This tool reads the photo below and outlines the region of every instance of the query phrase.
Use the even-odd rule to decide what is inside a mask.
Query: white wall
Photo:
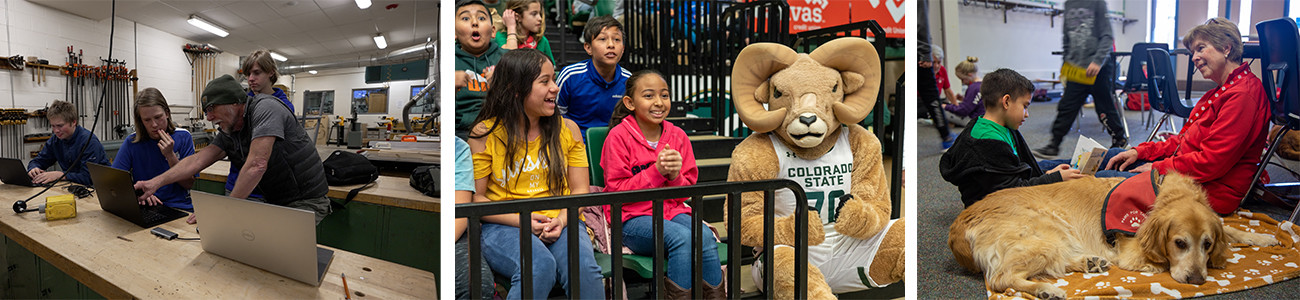
[[[13,55],[34,56],[49,60],[51,64],[59,65],[64,64],[68,45],[84,52],[85,63],[97,66],[99,57],[107,58],[111,19],[95,21],[21,0],[3,0],[0,15],[0,55],[9,56]],[[190,85],[190,66],[180,47],[191,41],[117,17],[113,45],[113,58],[127,61],[127,67],[138,70],[138,86],[159,88],[171,104],[194,104],[195,100]],[[0,107],[34,110],[42,108],[55,100],[65,100],[66,78],[54,71],[46,71],[47,81],[39,85],[31,81],[31,70],[19,71],[0,70]],[[224,53],[218,70],[222,73],[233,73],[236,68],[238,56]],[[49,128],[39,128],[32,122],[25,127],[25,134],[48,132]],[[37,150],[40,144],[24,144],[25,151]],[[0,134],[0,140],[11,140],[17,137]],[[91,120],[83,120],[80,124],[89,129]],[[115,140],[102,136],[100,140]],[[94,112],[81,112],[88,115]]]
[[[320,70],[318,74],[312,75],[304,72],[295,74],[296,80],[287,76],[282,76],[279,82],[291,88],[294,92],[291,99],[298,114],[302,112],[304,95],[308,91],[323,91],[330,90],[334,91],[334,108],[333,115],[349,117],[351,113],[351,94],[353,89],[384,87],[388,87],[388,109],[386,114],[358,114],[359,121],[368,124],[373,127],[381,117],[388,116],[399,118],[403,107],[410,98],[410,86],[428,85],[433,82],[425,80],[417,80],[395,81],[377,84],[365,84],[365,67],[327,70]],[[434,74],[436,69],[431,69],[429,74]]]
[[[1062,61],[1061,56],[1050,53],[1062,49],[1063,16],[1051,17],[1038,13],[1010,11],[1005,14],[1006,22],[1002,10],[983,7],[983,4],[962,5],[960,1],[940,1],[930,1],[929,18],[933,43],[944,48],[946,56],[945,63],[950,70],[968,56],[978,56],[981,74],[1000,68],[1011,68],[1031,79],[1053,79],[1059,71]],[[1125,27],[1118,21],[1111,21],[1117,51],[1128,52],[1133,44],[1146,40],[1147,31],[1145,19],[1149,18],[1145,0],[1108,0],[1109,10],[1126,11],[1126,17],[1139,20]],[[958,82],[955,76],[951,76],[952,82]]]

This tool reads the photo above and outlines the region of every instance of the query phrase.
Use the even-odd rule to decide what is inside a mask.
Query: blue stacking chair
[[[1150,73],[1149,60],[1150,55],[1147,50],[1153,48],[1168,49],[1168,44],[1162,43],[1135,43],[1131,50],[1125,79],[1122,85],[1122,95],[1118,99],[1122,104],[1126,102],[1127,97],[1122,97],[1126,95],[1140,93],[1147,93],[1149,90],[1149,82],[1147,74]],[[1149,112],[1142,114],[1143,124],[1147,127],[1152,119],[1147,118],[1154,115]],[[1154,101],[1148,96],[1146,102]]]
[[[1151,104],[1153,110],[1164,113],[1148,137],[1146,141],[1151,141],[1155,139],[1162,125],[1168,120],[1174,133],[1178,131],[1177,126],[1168,118],[1175,116],[1186,119],[1194,108],[1178,96],[1177,81],[1169,51],[1162,48],[1147,48],[1148,64],[1147,90]]]
[[[1292,130],[1300,129],[1300,89],[1300,50],[1300,32],[1294,19],[1286,18],[1278,18],[1257,23],[1256,27],[1260,37],[1263,83],[1270,106],[1270,121],[1283,127],[1278,137],[1282,137]],[[1294,209],[1289,220],[1294,223],[1300,210],[1296,205],[1287,203],[1276,196],[1270,195],[1275,188],[1293,186],[1298,183],[1279,183],[1257,186],[1257,182],[1276,150],[1278,144],[1275,140],[1268,148],[1251,182],[1251,190],[1243,197],[1242,202],[1253,194],[1275,205]],[[1266,122],[1260,126],[1269,126]]]

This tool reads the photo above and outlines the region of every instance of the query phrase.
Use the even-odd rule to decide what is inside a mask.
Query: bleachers
[[[861,22],[826,30],[799,35],[789,34],[789,5],[784,1],[716,1],[665,0],[661,1],[628,1],[623,19],[625,51],[621,65],[630,70],[655,69],[664,74],[671,90],[674,108],[669,120],[686,130],[694,147],[700,184],[726,182],[732,151],[751,131],[730,119],[735,113],[729,96],[731,61],[746,45],[758,42],[771,42],[792,45],[798,40],[806,42],[799,52],[807,52],[831,36],[854,36],[865,37],[876,34]],[[557,70],[589,58],[579,40],[584,25],[569,16],[547,13],[546,31],[556,62]],[[718,228],[723,243],[728,241],[723,220],[726,196],[720,195],[702,195],[692,206],[703,208],[699,217]],[[902,143],[891,143],[884,149],[886,166],[894,175],[891,183],[895,218],[901,213],[901,165],[891,162],[901,154]],[[749,292],[732,297],[763,298],[749,279],[749,267],[754,259],[750,247],[741,247],[738,266],[728,272],[741,274],[744,280],[733,282]],[[887,133],[883,130],[890,115],[901,115],[903,106],[887,111],[883,94],[874,116],[880,121],[868,119],[863,125],[875,125],[871,130],[885,142],[887,134],[900,138],[904,129],[900,126]],[[653,289],[651,280],[645,278],[644,269],[629,268],[623,274],[631,295]],[[903,294],[900,283],[883,290],[870,290],[849,297],[886,297]],[[874,43],[883,60],[892,49],[901,50],[902,39],[881,39]],[[568,11],[568,1],[558,0],[556,11]],[[623,259],[630,266],[640,263],[634,259]],[[601,267],[613,268],[607,260]],[[616,273],[605,269],[608,277]]]

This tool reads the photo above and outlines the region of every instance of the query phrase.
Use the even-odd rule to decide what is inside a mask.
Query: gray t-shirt
[[[305,131],[283,102],[271,95],[257,94],[245,108],[245,125],[242,130],[232,133],[221,132],[214,140],[212,144],[225,151],[235,169],[241,169],[248,158],[252,139],[259,137],[272,136],[276,139],[264,174],[253,193],[262,194],[269,203],[282,205],[297,200],[324,197],[328,191],[321,160],[314,145],[308,137]]]
[[[1091,62],[1105,67],[1114,43],[1112,29],[1107,15],[1108,11],[1106,2],[1101,0],[1068,0],[1064,5],[1064,32],[1063,36],[1064,60],[1080,67],[1087,67]]]

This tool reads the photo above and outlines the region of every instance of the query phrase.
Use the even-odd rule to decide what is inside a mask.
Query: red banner
[[[905,0],[789,0],[791,20],[790,32],[795,33],[868,20],[876,20],[884,30],[887,38],[905,38]]]

